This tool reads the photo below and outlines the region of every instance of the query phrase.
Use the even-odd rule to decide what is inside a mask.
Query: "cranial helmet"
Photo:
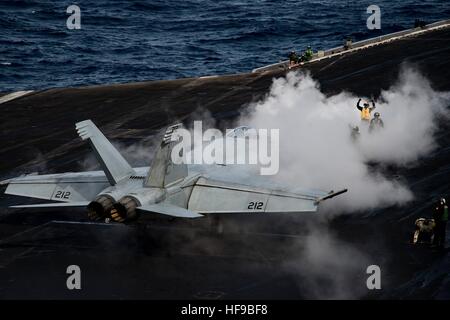
[[[381,115],[380,114],[379,112],[375,112],[374,116],[377,118]]]

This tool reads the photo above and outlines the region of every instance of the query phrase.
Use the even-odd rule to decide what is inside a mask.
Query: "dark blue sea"
[[[146,80],[165,79],[243,72],[284,59],[290,49],[300,50],[311,44],[314,50],[330,48],[342,44],[344,37],[351,36],[355,41],[412,27],[416,18],[429,22],[450,18],[450,0],[404,0],[400,1],[374,0],[367,1],[341,0],[186,0],[172,1],[152,0],[130,1],[118,0],[74,1],[0,0],[0,92],[29,89],[129,82]],[[367,6],[375,4],[381,8],[381,30],[368,30],[366,26]],[[81,12],[81,30],[70,30],[66,27],[67,7],[72,4],[79,5]]]

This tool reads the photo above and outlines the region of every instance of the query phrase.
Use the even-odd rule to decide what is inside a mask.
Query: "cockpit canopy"
[[[228,132],[226,136],[229,137],[239,138],[252,137],[257,137],[257,130],[254,128],[247,126],[241,126],[234,128],[232,131]]]

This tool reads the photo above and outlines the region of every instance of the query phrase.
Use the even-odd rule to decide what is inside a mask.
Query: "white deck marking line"
[[[46,226],[50,224],[52,222],[46,222],[46,223],[30,228],[20,232],[14,234],[9,237],[2,239],[0,239],[0,244],[3,244],[16,237],[29,232]]]
[[[28,90],[26,91],[19,91],[8,94],[7,94],[4,96],[0,97],[0,104],[2,104],[10,101],[23,96],[32,92],[35,92],[32,90]]]
[[[109,226],[119,226],[123,227],[127,225],[115,223],[110,223],[92,222],[86,222],[80,221],[82,222],[72,221],[54,220],[53,220],[48,223],[62,224],[66,224],[83,225],[90,225]]]

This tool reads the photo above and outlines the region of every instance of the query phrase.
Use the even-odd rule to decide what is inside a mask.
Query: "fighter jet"
[[[7,186],[5,194],[55,201],[50,203],[12,206],[14,208],[49,208],[86,207],[88,216],[92,220],[96,221],[100,220],[127,223],[134,221],[142,215],[159,214],[182,218],[199,218],[209,214],[266,213],[292,213],[315,212],[321,202],[346,192],[346,189],[335,192],[305,193],[293,193],[288,191],[278,190],[213,179],[205,172],[192,172],[186,164],[176,164],[172,162],[170,154],[176,139],[174,133],[182,124],[170,126],[166,131],[153,159],[150,167],[132,168],[119,152],[107,139],[90,119],[76,123],[76,130],[81,138],[88,141],[103,171],[70,172],[66,173],[41,175],[31,174],[7,180],[0,183]]]

